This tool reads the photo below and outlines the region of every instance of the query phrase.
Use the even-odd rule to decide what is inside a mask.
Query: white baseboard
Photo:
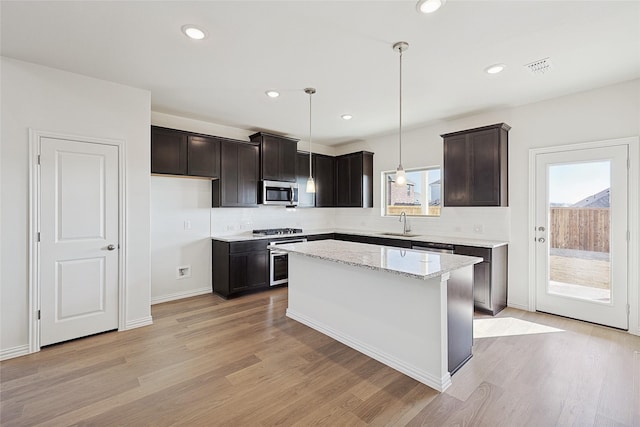
[[[508,302],[507,306],[511,308],[514,308],[519,309],[525,311],[531,311],[528,306],[528,305],[519,304],[510,302]]]
[[[439,378],[429,373],[407,364],[385,353],[381,352],[377,349],[360,342],[333,329],[311,319],[287,308],[286,316],[297,321],[334,339],[398,371],[438,391],[444,391],[452,384],[449,372],[443,378]]]
[[[26,345],[17,346],[5,349],[0,350],[0,360],[5,360],[30,354],[29,349],[29,344],[24,344]]]
[[[136,319],[131,321],[127,321],[126,325],[125,330],[128,330],[146,326],[152,325],[153,321],[151,316],[147,316],[147,317]]]
[[[151,305],[172,301],[210,293],[212,293],[212,287],[206,287],[193,290],[187,291],[161,296],[151,298]]]

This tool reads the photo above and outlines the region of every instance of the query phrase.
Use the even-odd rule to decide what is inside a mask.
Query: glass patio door
[[[628,192],[627,145],[616,145],[600,148],[562,149],[562,151],[538,153],[535,157],[535,226],[534,235],[536,243],[536,310],[628,330],[627,255],[627,206]]]

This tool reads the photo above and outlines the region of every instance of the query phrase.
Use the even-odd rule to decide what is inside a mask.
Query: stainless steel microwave
[[[277,205],[294,206],[298,205],[298,184],[290,182],[272,181],[266,180],[262,181],[261,194],[261,202],[266,205]]]

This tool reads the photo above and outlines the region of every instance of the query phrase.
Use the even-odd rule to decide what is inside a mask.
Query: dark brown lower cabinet
[[[225,298],[269,287],[269,259],[268,240],[261,240],[246,242],[228,242],[216,240],[212,240],[212,266],[213,292]]]
[[[454,245],[454,254],[479,257],[483,258],[483,262],[474,265],[474,285],[473,292],[475,309],[493,315],[495,315],[507,306],[507,279],[508,246],[505,245],[494,248],[488,248]]]

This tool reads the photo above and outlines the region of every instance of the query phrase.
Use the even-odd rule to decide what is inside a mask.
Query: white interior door
[[[39,273],[40,287],[40,342],[42,346],[118,328],[119,228],[119,146],[42,137],[39,142],[40,164],[40,241],[39,245],[40,255]]]
[[[628,220],[628,148],[625,144],[597,148],[565,149],[555,152],[537,153],[535,159],[536,176],[535,180],[536,302],[537,310],[628,330],[628,244],[627,240]]]

